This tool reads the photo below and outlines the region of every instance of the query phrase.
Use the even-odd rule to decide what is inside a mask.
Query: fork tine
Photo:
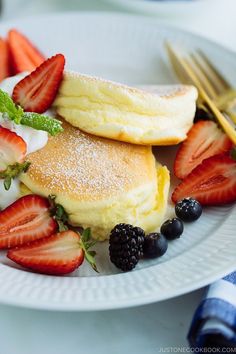
[[[191,81],[186,73],[186,72],[179,64],[178,58],[176,54],[174,49],[172,47],[167,41],[166,44],[167,51],[173,67],[177,75],[182,82],[191,84]],[[211,84],[207,79],[200,69],[196,62],[193,59],[194,63],[190,62],[188,62],[195,74],[198,78],[200,82],[200,83],[204,88],[208,95],[213,99],[214,99],[218,96],[217,95],[214,89]]]
[[[186,85],[186,82],[191,82],[189,79],[188,75],[186,75],[186,73],[183,68],[179,65],[177,58],[174,51],[173,50],[171,46],[168,42],[165,42],[166,49],[170,60],[172,65],[174,69],[176,74],[180,80],[180,81],[185,83]]]
[[[229,82],[225,79],[219,71],[211,62],[205,54],[199,49],[200,50],[197,50],[198,55],[206,67],[206,71],[207,71],[209,75],[210,72],[212,82],[216,82],[221,86],[222,92],[224,89],[224,91],[232,88],[232,87]]]
[[[171,45],[167,40],[165,43],[166,50],[173,68],[177,76],[182,83],[187,84],[192,84],[192,82],[186,72],[180,64],[179,66],[179,61],[177,56]],[[204,108],[204,104],[201,97],[199,95],[197,100],[198,102],[198,106]]]
[[[217,107],[214,102],[207,94],[203,87],[202,88],[201,82],[196,74],[196,72],[192,70],[192,66],[189,66],[188,60],[184,59],[179,53],[174,50],[170,44],[168,44],[169,50],[172,54],[173,56],[176,60],[176,65],[179,64],[186,73],[194,85],[198,88],[199,94],[210,109],[216,118],[218,122],[222,127],[233,143],[236,144],[236,132],[233,125],[231,121],[222,114]]]
[[[217,94],[216,92],[209,81],[204,74],[201,69],[197,64],[193,57],[193,55],[189,55],[188,57],[185,57],[185,59],[188,64],[195,75],[198,79],[200,83],[203,87],[210,98],[214,100],[217,96]]]

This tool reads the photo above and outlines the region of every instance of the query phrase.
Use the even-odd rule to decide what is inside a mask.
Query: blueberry
[[[168,247],[168,243],[165,237],[160,233],[149,233],[145,238],[143,249],[144,255],[144,257],[149,258],[154,258],[162,256],[166,251]]]
[[[179,236],[183,233],[184,225],[183,227],[183,222],[178,218],[174,218],[168,220],[163,223],[160,230],[163,235],[169,240],[171,240],[181,237]]]
[[[186,222],[189,222],[197,220],[201,215],[202,213],[202,207],[200,203],[196,200],[192,198],[188,197],[190,198],[185,198],[178,202],[175,206],[175,212],[178,217],[182,220]]]
[[[210,120],[214,119],[214,117],[210,112],[206,111],[206,109],[201,108],[197,108],[195,113],[194,122],[195,123],[199,121],[200,120]]]

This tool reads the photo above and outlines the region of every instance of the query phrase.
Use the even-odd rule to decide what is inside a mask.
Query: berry
[[[177,186],[172,195],[172,201],[175,203],[188,196],[198,200],[203,205],[218,205],[230,203],[236,201],[236,162],[230,157],[228,153],[217,155],[206,159],[198,166]]]
[[[146,258],[154,258],[162,256],[166,252],[168,247],[168,243],[165,237],[165,236],[160,233],[149,233],[145,238],[143,249],[145,259]]]
[[[7,254],[7,257],[18,264],[39,273],[55,275],[63,275],[72,272],[81,265],[84,259],[84,251],[80,242],[80,235],[74,231],[68,230],[50,236],[30,243],[26,245],[9,250]]]
[[[196,123],[200,120],[210,120],[214,119],[214,115],[213,115],[209,112],[202,108],[197,108],[195,113],[194,122],[195,123]]]
[[[10,72],[9,57],[9,50],[7,41],[6,41],[1,38],[0,39],[0,82],[7,77],[10,76]]]
[[[44,56],[40,53],[36,47],[28,40],[28,38],[18,31],[13,29],[8,32],[8,41],[9,45],[10,53],[11,64],[13,72],[12,73],[13,75],[17,74],[21,72],[27,71],[31,72],[45,60]]]
[[[34,71],[19,82],[17,84],[14,88],[12,96],[14,102],[20,105],[26,111],[39,113],[43,113],[50,107],[53,102],[55,98],[60,84],[62,79],[65,62],[65,58],[62,54],[58,54],[43,62],[40,66],[37,67],[35,71]]]
[[[29,194],[19,199],[5,209],[0,212],[0,249],[4,249],[22,245],[31,241],[49,236],[56,232],[58,226],[56,221],[50,216],[49,203],[47,199],[37,195]]]
[[[118,268],[124,271],[129,271],[133,269],[137,264],[139,260],[143,255],[143,247],[145,235],[144,231],[139,227],[135,227],[129,224],[122,223],[115,226],[111,232],[109,242],[109,249],[110,259],[113,264]]]
[[[23,162],[26,155],[27,145],[23,139],[14,132],[13,132],[8,129],[1,127],[0,128],[0,157],[1,155],[0,164],[0,171],[2,171],[6,169],[9,165],[12,165],[16,163],[21,163]]]
[[[202,212],[202,207],[200,203],[196,200],[192,198],[184,198],[175,205],[175,211],[177,216],[182,220],[188,222],[194,221],[198,219],[201,216]]]
[[[183,222],[178,218],[174,218],[168,220],[163,223],[160,230],[163,235],[169,240],[171,240],[181,237],[179,236],[183,233],[184,225],[183,227]]]
[[[181,179],[185,178],[189,173],[205,159],[218,154],[223,153],[230,150],[232,146],[232,142],[224,132],[220,129],[218,127],[216,123],[212,121],[203,121],[201,120],[194,124],[188,133],[187,138],[180,146],[175,158],[174,167],[174,172],[177,177]]]

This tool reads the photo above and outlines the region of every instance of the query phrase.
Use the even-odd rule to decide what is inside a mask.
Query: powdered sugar
[[[63,192],[74,195],[78,198],[86,199],[86,195],[91,200],[101,198],[101,194],[108,195],[114,195],[120,191],[128,190],[139,178],[142,182],[148,179],[148,172],[146,168],[140,170],[139,166],[144,164],[147,156],[147,147],[135,146],[110,140],[99,138],[85,134],[67,124],[64,124],[65,131],[50,139],[46,147],[36,153],[29,155],[29,159],[32,163],[28,173],[31,179],[41,184],[43,180],[43,187],[49,189],[52,193]]]

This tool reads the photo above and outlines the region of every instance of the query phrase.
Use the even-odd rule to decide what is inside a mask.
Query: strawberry
[[[26,154],[27,146],[27,145],[23,139],[14,132],[0,126],[0,157],[1,155],[0,164],[0,171],[1,171],[5,170],[8,166],[13,164],[17,162],[19,163],[23,162],[24,159]]]
[[[183,142],[178,151],[175,159],[174,166],[174,172],[177,177],[181,179],[185,178],[191,171],[205,159],[207,158],[230,150],[232,146],[232,143],[225,133],[218,128],[216,123],[212,121],[204,121],[202,120],[193,125],[188,134],[187,139]]]
[[[57,93],[60,83],[62,79],[63,71],[65,63],[65,59],[62,54],[58,54],[43,62],[38,68],[19,82],[14,88],[12,97],[15,103],[20,104],[24,109],[26,111],[41,113],[45,112],[49,108],[53,102]]]
[[[45,59],[43,55],[34,46],[29,40],[29,39],[18,31],[13,29],[8,32],[8,41],[9,45],[12,69],[14,75],[24,71],[32,71],[42,63]]]
[[[47,199],[37,195],[29,195],[22,197],[2,211],[0,213],[0,249],[9,248],[24,244],[28,242],[49,236],[55,232],[58,226],[56,221],[50,216],[49,207],[49,202]]]
[[[4,40],[1,37],[0,40],[0,82],[5,78],[9,76],[10,76],[10,72],[9,57],[9,52],[8,43]]]
[[[80,243],[80,236],[78,233],[69,230],[58,233],[46,238],[32,242],[27,245],[9,250],[6,256],[18,264],[24,267],[40,273],[52,275],[63,275],[72,272],[81,265],[84,259],[84,251]]]
[[[198,200],[203,205],[217,205],[229,203],[236,201],[236,162],[226,153],[216,155],[206,159],[199,165],[177,186],[172,195],[172,201],[176,203],[180,200],[186,197],[192,197]]]

